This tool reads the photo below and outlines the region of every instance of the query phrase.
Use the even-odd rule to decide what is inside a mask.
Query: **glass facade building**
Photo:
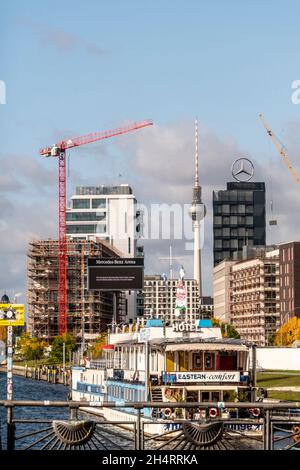
[[[228,182],[226,190],[213,191],[213,225],[214,267],[223,260],[228,260],[239,259],[245,245],[252,246],[265,246],[266,242],[266,225],[265,202],[265,183],[261,182]]]

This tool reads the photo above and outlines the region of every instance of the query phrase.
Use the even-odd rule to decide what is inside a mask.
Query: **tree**
[[[77,345],[75,340],[73,336],[69,333],[67,333],[63,334],[63,335],[55,337],[52,344],[52,347],[50,356],[50,360],[57,362],[61,362],[63,359],[63,344],[65,344],[65,350],[66,358],[70,352],[73,352],[77,350]]]
[[[23,333],[20,338],[18,342],[16,347],[16,351],[20,356],[26,360],[36,360],[41,359],[44,355],[45,348],[49,345],[46,341],[33,337],[32,339],[28,333]]]
[[[292,317],[289,321],[282,325],[277,332],[275,338],[275,345],[280,346],[288,346],[292,345],[294,341],[299,340],[300,340],[300,318],[294,317]]]
[[[212,322],[213,327],[220,327],[221,329],[222,337],[225,338],[230,338],[239,339],[240,337],[239,333],[238,332],[232,324],[222,322],[218,319],[213,317]]]
[[[100,334],[100,335],[96,340],[95,344],[89,349],[89,356],[94,359],[98,359],[102,357],[103,351],[103,347],[106,343],[107,345],[107,332],[104,332]]]

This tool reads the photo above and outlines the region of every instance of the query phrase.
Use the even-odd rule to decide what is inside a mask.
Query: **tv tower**
[[[202,298],[202,284],[201,261],[201,255],[200,232],[201,220],[205,217],[206,213],[206,209],[204,204],[202,203],[201,188],[199,181],[199,163],[198,140],[198,122],[196,117],[195,122],[195,175],[193,191],[193,199],[192,204],[189,210],[189,214],[191,218],[193,223],[194,239],[194,278],[197,282],[199,291],[199,297]]]

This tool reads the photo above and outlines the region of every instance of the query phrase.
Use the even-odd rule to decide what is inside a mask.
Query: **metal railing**
[[[266,450],[279,449],[300,449],[300,417],[295,412],[300,409],[300,403],[226,402],[190,402],[126,402],[48,401],[0,401],[0,409],[6,409],[6,436],[2,440],[2,447],[7,450],[20,449],[58,450],[83,449],[137,449],[197,450],[208,449],[237,449],[254,447]],[[65,409],[65,420],[59,412],[59,419],[23,418],[17,417],[18,409],[29,408]],[[108,409],[112,415],[116,411],[115,419],[104,420],[98,413]],[[191,418],[185,418],[191,411],[198,413]],[[153,410],[161,414],[165,418],[157,417]],[[88,412],[88,420],[84,414]],[[174,418],[170,419],[171,414]]]

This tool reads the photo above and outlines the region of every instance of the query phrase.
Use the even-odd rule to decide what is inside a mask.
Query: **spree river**
[[[58,384],[50,384],[44,381],[39,381],[33,380],[19,376],[14,376],[14,387],[13,400],[37,400],[63,401],[67,400],[68,392],[68,387]],[[61,408],[32,407],[20,408],[14,408],[14,419],[39,419],[43,420],[62,419],[68,418],[69,414],[67,409]],[[6,410],[4,407],[0,407],[0,422],[2,447],[6,448]],[[6,373],[0,373],[0,400],[6,400]],[[17,424],[17,432],[19,429],[19,433],[34,431],[38,428],[35,424]]]
[[[33,380],[19,376],[14,376],[14,387],[13,400],[28,400],[37,401],[41,400],[58,401],[67,401],[68,391],[68,387],[58,384],[50,384],[45,381],[39,381]],[[13,419],[34,420],[62,420],[70,418],[68,408],[38,407],[16,407],[13,411]],[[39,429],[46,428],[50,424],[24,423],[16,423],[16,436],[35,432]],[[0,434],[2,449],[6,448],[7,429],[6,424],[6,417],[7,413],[5,407],[0,407]],[[131,434],[127,431],[118,429],[115,434],[115,442],[121,444],[125,449],[127,446],[126,441]],[[34,435],[17,440],[15,444],[15,449],[21,449],[29,445],[39,437]],[[0,400],[6,400],[6,374],[0,372]],[[292,443],[290,439],[287,441],[275,443],[275,448],[281,448]],[[258,449],[261,448],[261,444],[252,441],[250,448]],[[278,436],[288,436],[284,433],[274,432]],[[234,448],[244,449],[244,446],[240,446],[241,442]],[[100,418],[93,417],[96,421],[100,421]]]

